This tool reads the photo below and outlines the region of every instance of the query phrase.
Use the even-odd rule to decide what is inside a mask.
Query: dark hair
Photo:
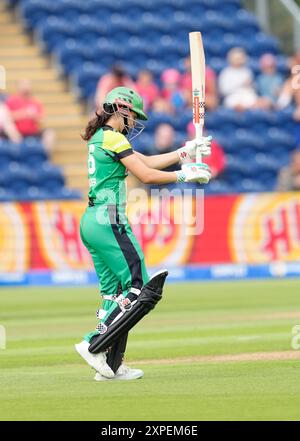
[[[111,71],[114,76],[116,76],[120,81],[126,74],[123,68],[120,64],[116,64],[112,66]]]
[[[92,118],[89,122],[85,129],[85,134],[81,135],[82,139],[86,141],[90,140],[92,136],[96,133],[96,131],[105,125],[108,120],[111,116],[112,115],[108,113],[103,111],[99,114],[95,111],[96,117]]]

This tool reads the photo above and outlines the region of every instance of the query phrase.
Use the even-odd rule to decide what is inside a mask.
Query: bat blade
[[[189,35],[190,51],[191,63],[192,85],[193,113],[193,122],[195,126],[196,134],[196,138],[201,137],[203,133],[205,113],[205,56],[203,44],[202,36],[200,32],[190,32]],[[201,162],[201,156],[199,153],[199,158],[197,155],[197,162]]]

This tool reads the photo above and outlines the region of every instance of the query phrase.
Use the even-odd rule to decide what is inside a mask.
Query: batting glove
[[[201,155],[205,156],[209,156],[211,153],[211,148],[212,136],[198,138],[186,142],[184,146],[178,149],[177,152],[181,164],[185,164],[195,162],[196,154],[199,148]]]
[[[176,170],[177,178],[177,182],[197,182],[201,184],[207,184],[211,178],[211,171],[207,164],[201,163],[202,164],[188,163],[190,164],[185,164],[183,165],[181,170],[177,171]]]

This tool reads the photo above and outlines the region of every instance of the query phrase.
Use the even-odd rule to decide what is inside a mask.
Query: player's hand
[[[201,163],[195,164],[197,163],[191,163],[187,164],[183,164],[182,169],[176,172],[177,176],[177,182],[196,182],[202,184],[207,184],[211,178],[211,171],[208,165]]]
[[[177,151],[179,158],[181,164],[185,164],[195,162],[196,155],[199,148],[201,155],[205,156],[209,156],[211,153],[211,148],[212,136],[198,138],[186,142],[184,146],[178,149]]]

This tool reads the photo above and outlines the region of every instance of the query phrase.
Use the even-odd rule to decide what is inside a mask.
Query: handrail
[[[292,0],[280,0],[281,4],[286,8],[293,17],[294,21],[294,31],[293,29],[294,35],[294,50],[299,52],[300,48],[300,7]]]

